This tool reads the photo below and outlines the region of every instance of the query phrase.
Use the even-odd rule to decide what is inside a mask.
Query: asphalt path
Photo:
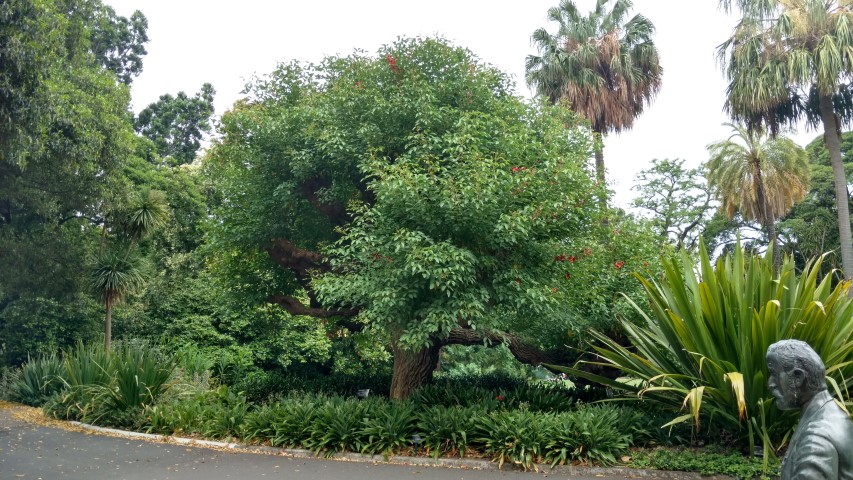
[[[53,426],[44,426],[18,419],[12,413],[14,408],[0,408],[0,480],[24,479],[29,480],[96,480],[101,479],[120,480],[211,480],[230,479],[249,480],[274,478],[293,480],[396,480],[401,479],[468,480],[502,479],[523,480],[550,478],[601,480],[601,477],[570,477],[550,472],[489,471],[330,460],[314,458],[294,458],[290,456],[228,451],[95,434]]]

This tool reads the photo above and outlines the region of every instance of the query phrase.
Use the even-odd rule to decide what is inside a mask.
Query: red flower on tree
[[[516,167],[512,167],[511,170],[514,173],[518,172],[520,169],[519,167],[515,166]]]
[[[495,397],[498,402],[499,400],[499,402],[504,400],[504,396],[499,394]]]
[[[387,61],[392,72],[396,74],[400,74],[400,69],[396,64],[396,59],[391,54],[387,54],[386,57],[386,61]]]
[[[568,261],[573,263],[578,259],[574,256],[569,256],[568,259]]]
[[[614,261],[614,266],[616,269],[620,269],[624,266],[625,262],[623,261],[616,261],[615,263]]]

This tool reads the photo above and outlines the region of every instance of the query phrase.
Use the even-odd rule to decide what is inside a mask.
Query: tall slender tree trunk
[[[851,232],[849,206],[849,196],[847,188],[847,182],[840,151],[840,135],[838,122],[830,96],[824,95],[820,97],[820,110],[821,118],[824,128],[824,142],[828,151],[833,172],[839,232],[840,248],[843,274],[846,279],[850,279],[853,274],[853,239],[851,239]],[[853,288],[848,292],[853,297]]]
[[[393,371],[390,398],[400,400],[407,399],[414,390],[431,382],[433,377],[433,373],[437,367],[441,345],[436,345],[416,350],[408,350],[401,347],[395,338],[392,342],[393,362]]]
[[[772,218],[767,220],[765,227],[768,234],[769,244],[772,249],[772,257],[774,274],[778,275],[781,269],[782,260],[781,251],[778,244],[777,237],[777,233],[775,229],[775,222]]]
[[[599,198],[599,202],[603,211],[606,208],[607,204],[606,181],[605,174],[605,168],[603,152],[603,144],[604,136],[602,132],[593,130],[593,144],[595,163],[596,180],[600,189]]]
[[[106,311],[105,320],[105,351],[108,356],[111,346],[111,331],[112,309],[112,302],[108,300],[105,304]]]
[[[775,218],[771,215],[768,204],[764,187],[763,177],[760,162],[757,158],[754,158],[752,167],[757,199],[760,211],[760,222],[765,228],[772,253],[772,257],[774,274],[779,274],[782,262],[780,249],[778,248],[777,235],[775,228]]]

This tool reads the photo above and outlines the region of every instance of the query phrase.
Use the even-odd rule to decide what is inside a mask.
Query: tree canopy
[[[684,168],[685,161],[681,159],[653,159],[649,168],[639,172],[634,190],[638,191],[638,196],[633,201],[633,205],[650,213],[653,227],[661,237],[675,242],[676,246],[692,249],[698,246],[699,233],[709,218],[711,194],[700,168]]]
[[[765,229],[773,252],[774,264],[777,269],[781,267],[781,253],[776,241],[776,220],[789,212],[795,203],[803,199],[809,188],[809,174],[807,158],[804,150],[786,137],[769,138],[760,130],[749,130],[744,126],[729,124],[734,133],[728,140],[711,143],[708,147],[711,157],[706,165],[708,182],[714,194],[721,203],[721,208],[730,220],[737,210],[744,219],[758,221]]]
[[[437,39],[403,39],[382,49],[376,57],[361,55],[329,58],[319,65],[283,64],[270,76],[255,80],[248,99],[223,116],[223,138],[210,151],[204,163],[220,197],[212,239],[245,259],[268,255],[269,283],[257,288],[292,313],[342,319],[350,329],[380,329],[395,346],[395,383],[391,393],[401,397],[430,377],[441,345],[452,343],[508,342],[518,358],[546,346],[546,340],[532,338],[537,327],[550,323],[561,295],[570,295],[563,263],[561,242],[589,228],[596,208],[587,201],[596,188],[584,166],[591,145],[565,109],[528,104],[513,96],[506,75],[478,61],[470,52]],[[520,343],[525,331],[530,333],[530,345]]]
[[[40,0],[13,0],[0,7],[3,20],[0,24],[0,81],[0,245],[0,270],[19,274],[0,277],[0,292],[11,298],[20,293],[43,294],[52,297],[75,291],[87,247],[81,239],[87,235],[86,225],[100,223],[105,205],[117,202],[121,194],[120,168],[133,143],[133,133],[128,116],[129,92],[91,51],[93,26],[85,21],[86,13],[101,4],[97,2],[71,2],[66,5]]]
[[[211,84],[205,83],[199,92],[190,98],[185,92],[180,92],[175,96],[168,94],[161,95],[159,99],[142,110],[134,120],[134,126],[137,132],[154,143],[158,157],[170,165],[178,165],[190,163],[195,159],[205,133],[210,133],[210,118],[214,112],[213,103],[215,92]]]
[[[853,277],[853,240],[851,236],[847,186],[840,148],[841,123],[850,121],[853,113],[849,83],[853,69],[853,4],[843,1],[805,0],[738,0],[735,4],[742,9],[743,16],[730,38],[719,47],[719,55],[729,80],[726,108],[735,120],[743,123],[751,130],[767,129],[774,137],[781,126],[805,119],[815,126],[822,125],[825,143],[830,156],[833,173],[842,265],[847,278]],[[733,3],[729,0],[720,2],[727,9]]]
[[[631,0],[616,0],[608,10],[609,0],[597,0],[595,8],[583,17],[573,0],[562,0],[559,6],[548,9],[548,19],[559,26],[555,35],[543,28],[537,29],[532,36],[532,42],[539,51],[539,55],[529,55],[526,61],[527,83],[535,88],[536,92],[554,103],[563,100],[573,109],[589,121],[592,129],[598,136],[631,128],[634,120],[654,98],[660,89],[663,70],[660,65],[659,54],[652,38],[655,28],[651,21],[639,13],[628,19],[633,5]],[[597,179],[603,183],[605,178],[602,152],[600,144],[595,150]]]

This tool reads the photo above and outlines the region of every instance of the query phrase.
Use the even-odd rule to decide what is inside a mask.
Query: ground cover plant
[[[647,450],[635,449],[630,452],[630,459],[626,462],[627,466],[634,468],[685,471],[693,471],[703,475],[730,475],[739,479],[770,478],[779,478],[781,461],[777,458],[771,460],[770,464],[766,466],[761,458],[746,457],[739,452],[723,449],[719,447],[711,446],[702,448],[659,448]]]

